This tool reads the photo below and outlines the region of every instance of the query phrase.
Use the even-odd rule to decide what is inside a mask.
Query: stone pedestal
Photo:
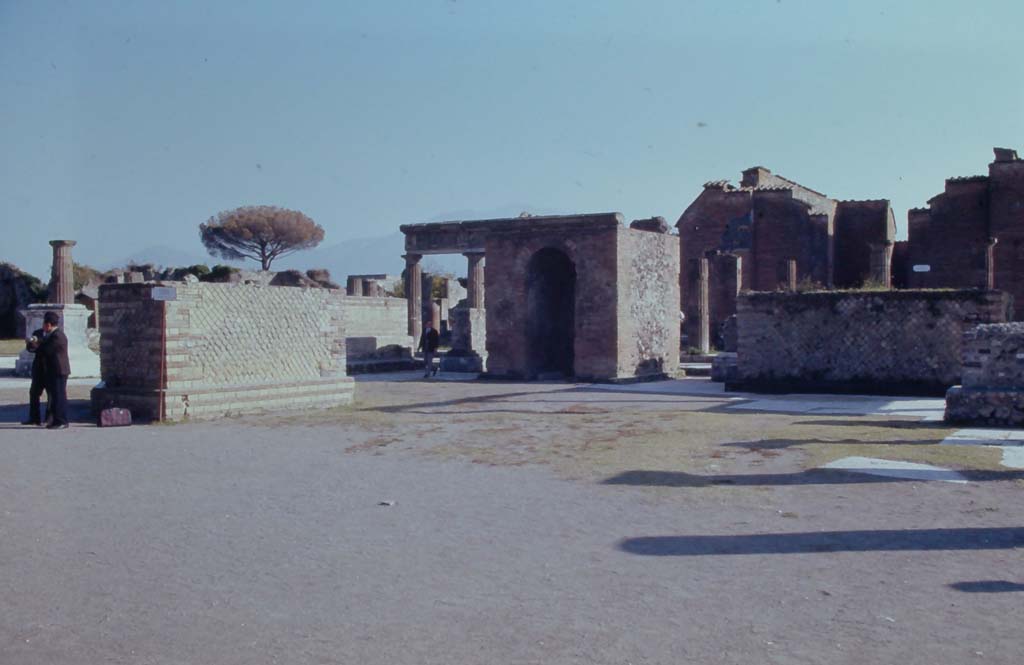
[[[60,317],[60,328],[68,338],[68,352],[72,378],[93,377],[100,377],[100,357],[88,348],[87,325],[91,312],[86,306],[75,304],[34,304],[20,312],[25,320],[26,337],[31,336],[33,331],[42,328],[43,318],[46,312],[53,311]],[[30,376],[34,354],[23,350],[16,363],[15,374],[19,376]]]
[[[486,310],[468,307],[465,300],[449,311],[451,331],[451,350],[441,358],[441,370],[457,372],[484,372],[486,365]]]

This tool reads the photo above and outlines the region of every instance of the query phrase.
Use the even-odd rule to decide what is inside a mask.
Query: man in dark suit
[[[437,371],[433,364],[435,354],[439,345],[439,334],[432,326],[431,321],[425,321],[424,327],[419,344],[418,349],[423,352],[425,367],[424,379],[432,375],[436,375]]]
[[[68,342],[66,336],[59,328],[59,316],[53,311],[44,314],[43,329],[44,335],[36,353],[43,356],[45,367],[46,387],[52,408],[53,419],[46,429],[68,429],[66,385],[70,370],[68,354]]]
[[[29,394],[29,417],[21,424],[38,426],[42,424],[40,402],[41,395],[46,386],[46,380],[45,361],[43,356],[36,352],[45,335],[44,329],[36,329],[26,344],[26,349],[34,355],[32,365],[31,382]],[[47,417],[48,421],[52,415],[52,405],[50,401],[50,394],[48,392]]]

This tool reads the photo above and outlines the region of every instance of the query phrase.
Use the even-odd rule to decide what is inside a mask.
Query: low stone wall
[[[743,293],[738,300],[738,379],[725,385],[727,389],[766,392],[837,392],[879,394],[944,395],[948,387],[961,382],[961,343],[965,329],[981,323],[1002,323],[1010,318],[1011,296],[1001,291],[969,290],[909,290],[905,291],[843,291],[800,293]]]
[[[347,357],[351,360],[361,360],[372,359],[377,350],[386,346],[393,345],[412,348],[412,338],[408,333],[407,302],[404,298],[382,297],[340,296],[343,304],[343,321],[347,339]]]
[[[962,357],[963,370],[962,385],[952,387],[946,394],[946,422],[1002,426],[1024,426],[1024,322],[993,325],[980,325],[966,331],[963,336]]]
[[[101,383],[92,393],[93,408],[111,405],[129,407],[136,418],[178,420],[189,418],[209,418],[267,410],[324,407],[351,403],[354,385],[345,370],[344,297],[335,290],[185,282],[133,284],[109,284],[101,286],[100,294],[104,315],[101,319]]]

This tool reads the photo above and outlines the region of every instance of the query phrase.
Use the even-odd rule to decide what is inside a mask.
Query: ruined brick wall
[[[682,330],[692,342],[697,339],[699,322],[698,305],[699,259],[718,250],[743,254],[749,258],[753,240],[751,192],[746,190],[726,190],[727,184],[723,181],[708,184],[698,197],[683,213],[677,223],[680,249],[680,280],[681,308],[686,318]],[[734,312],[726,301],[722,301],[718,306],[711,304],[712,316],[724,318]],[[745,259],[743,263],[744,281],[748,284],[752,277],[753,259]],[[712,266],[709,281],[714,285],[717,279]]]
[[[508,230],[488,235],[486,245],[485,281],[487,285],[486,344],[489,374],[525,378],[529,364],[527,281],[529,263],[534,254],[543,248],[553,248],[565,253],[576,269],[574,367],[577,377],[614,377],[617,371],[616,304],[616,281],[617,265],[615,228],[596,224],[593,229],[580,226],[567,229],[537,227],[524,220],[521,231]]]
[[[344,296],[342,300],[343,324],[346,335],[346,349],[348,358],[360,358],[369,356],[381,347],[389,345],[412,347],[412,337],[408,335],[408,315],[407,302],[404,298],[355,296]]]
[[[989,166],[989,235],[998,241],[994,248],[995,288],[1007,291],[1014,296],[1014,302],[1019,304],[1015,312],[1015,319],[1024,318],[1024,160],[1017,159],[1005,161],[997,160]]]
[[[833,285],[837,288],[858,288],[871,276],[871,244],[882,245],[895,241],[895,219],[888,200],[868,200],[864,201],[840,201],[837,206],[834,224],[834,270]]]
[[[955,178],[947,180],[945,192],[929,200],[930,210],[913,210],[908,217],[908,235],[910,263],[913,269],[908,279],[910,288],[949,288],[982,287],[986,284],[986,256],[989,227],[988,177]],[[915,272],[913,266],[928,266],[928,272]]]
[[[143,417],[158,417],[162,397],[167,419],[214,417],[228,413],[241,413],[268,408],[291,408],[348,403],[352,394],[350,380],[345,375],[344,296],[335,290],[245,285],[176,282],[156,284],[108,284],[99,288],[104,315],[101,319],[101,368],[103,388],[94,394],[94,405],[108,400],[124,404]],[[156,293],[173,300],[154,300]]]
[[[679,243],[676,237],[668,234],[622,228],[618,232],[618,362],[617,373],[618,377],[643,376],[675,372],[679,362],[679,322],[678,311],[680,299],[676,276],[679,272]]]
[[[791,189],[754,191],[753,200],[753,271],[751,281],[743,286],[755,290],[774,290],[787,281],[787,262],[792,259],[797,261],[798,280],[810,279],[825,286],[829,280],[830,237],[827,221],[811,217],[808,203],[794,199]]]
[[[738,302],[738,349],[739,381],[730,388],[770,391],[813,391],[912,394],[943,394],[948,387],[959,382],[962,332],[971,325],[1006,321],[1011,297],[1003,292],[975,290],[877,292],[750,293],[741,295]]]

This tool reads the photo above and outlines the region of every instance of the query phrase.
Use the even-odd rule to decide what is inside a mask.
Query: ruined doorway
[[[536,252],[529,262],[527,274],[527,333],[529,378],[537,379],[569,377],[574,375],[575,299],[576,270],[573,263],[561,250],[546,248]]]

